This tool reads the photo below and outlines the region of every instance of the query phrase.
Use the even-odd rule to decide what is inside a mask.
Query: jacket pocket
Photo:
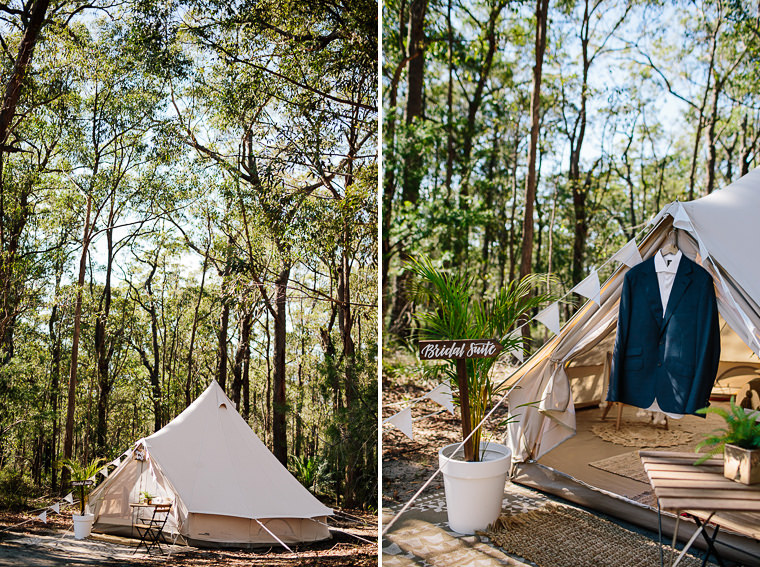
[[[694,373],[694,366],[686,364],[676,361],[671,361],[668,365],[669,370],[674,374],[681,376],[688,377],[693,377]]]
[[[639,370],[643,369],[643,350],[640,346],[638,347],[630,347],[626,350],[625,355],[625,368],[630,371]]]

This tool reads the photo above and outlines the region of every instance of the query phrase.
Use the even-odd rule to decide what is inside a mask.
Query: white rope
[[[525,375],[524,373],[509,389],[480,422],[474,427],[470,433],[457,447],[451,454],[451,457],[444,456],[444,461],[422,486],[383,529],[382,533],[383,537],[398,519],[402,515],[406,512],[411,505],[428,486],[443,468],[464,445],[475,433],[490,417],[495,411],[508,397],[511,392],[521,381]]]
[[[279,538],[272,532],[261,522],[256,518],[254,518],[261,527],[268,533],[285,548],[290,552],[293,553],[292,549],[289,547]]]
[[[379,542],[375,541],[369,540],[347,531],[327,524],[313,518],[306,518],[308,519],[328,528],[328,529],[340,532],[358,539],[367,543],[373,544],[377,544]]]

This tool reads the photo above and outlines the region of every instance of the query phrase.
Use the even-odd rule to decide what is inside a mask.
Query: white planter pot
[[[74,535],[75,539],[79,540],[87,538],[90,534],[94,521],[94,514],[79,515],[75,514],[72,516],[74,524]]]
[[[453,531],[464,534],[473,534],[478,530],[485,529],[498,518],[501,512],[505,484],[511,461],[511,450],[504,445],[490,442],[480,442],[481,462],[465,462],[462,449],[449,459],[459,444],[448,445],[439,450],[439,464],[443,472],[449,526]]]

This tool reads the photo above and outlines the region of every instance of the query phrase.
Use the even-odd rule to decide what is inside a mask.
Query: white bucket
[[[467,462],[463,460],[463,450],[458,451],[453,459],[447,460],[452,455],[459,444],[448,445],[439,450],[439,464],[443,472],[449,526],[453,531],[463,534],[473,534],[478,530],[484,530],[500,516],[505,484],[511,461],[511,450],[504,445],[490,442],[480,442],[481,462]]]
[[[90,534],[94,521],[94,514],[79,515],[75,514],[72,516],[74,524],[74,535],[75,539],[80,540],[87,538]]]

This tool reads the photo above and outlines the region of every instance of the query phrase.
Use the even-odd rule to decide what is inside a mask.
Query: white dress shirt
[[[662,316],[664,317],[671,292],[682,254],[680,250],[674,255],[670,254],[663,256],[662,249],[656,253],[654,260],[654,265],[657,277],[662,305]],[[647,410],[657,412],[662,412],[655,399],[653,403]],[[669,417],[678,419],[684,416],[678,414],[664,413]]]
[[[682,254],[680,250],[674,255],[670,253],[664,257],[661,250],[656,253],[654,260],[654,265],[657,276],[663,311],[661,312],[664,316],[672,288],[676,275]]]

